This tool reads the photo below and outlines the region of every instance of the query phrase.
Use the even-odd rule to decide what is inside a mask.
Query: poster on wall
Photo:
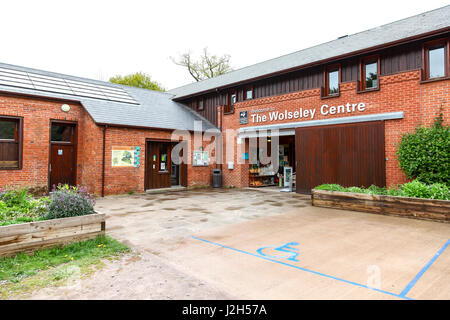
[[[209,153],[206,151],[193,151],[193,165],[196,166],[208,166],[209,164]]]
[[[126,146],[112,146],[112,167],[139,167],[139,161],[140,147]]]

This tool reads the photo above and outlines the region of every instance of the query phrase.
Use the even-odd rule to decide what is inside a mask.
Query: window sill
[[[226,115],[229,115],[234,114],[234,110],[229,112],[225,112],[222,114]]]
[[[327,99],[340,97],[340,91],[339,93],[325,96],[323,96],[319,97],[323,100],[323,99]]]
[[[355,91],[359,94],[362,93],[373,92],[380,91],[380,87],[378,87],[374,88],[367,89],[361,90],[359,90]]]
[[[443,77],[435,78],[422,80],[421,79],[420,84],[424,84],[434,82],[448,80],[450,80],[450,76],[447,76]]]

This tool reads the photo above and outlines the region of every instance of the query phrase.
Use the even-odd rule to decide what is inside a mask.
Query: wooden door
[[[68,184],[72,186],[76,186],[76,125],[71,123],[61,123],[51,122],[50,139],[51,137],[50,146],[49,180],[50,190],[59,184]]]
[[[385,186],[386,181],[385,174],[384,121],[362,123],[311,127],[296,129],[296,141],[295,148],[297,164],[296,175],[296,187],[298,193],[311,193],[311,189],[321,184],[328,183],[335,183],[344,186],[361,186],[368,187],[373,184],[379,186]]]
[[[187,177],[188,173],[187,162],[188,160],[187,155],[185,156],[183,151],[181,152],[181,156],[183,160],[180,164],[179,166],[180,172],[179,180],[180,182],[180,186],[187,187],[188,183]],[[184,141],[180,143],[183,143],[185,147],[183,150],[188,150],[187,149],[187,143],[188,142]]]
[[[146,157],[146,189],[166,188],[171,186],[171,161],[170,157],[171,149],[171,143],[167,142],[160,142],[150,141],[147,142]]]

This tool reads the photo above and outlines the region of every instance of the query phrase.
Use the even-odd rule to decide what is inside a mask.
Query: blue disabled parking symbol
[[[257,253],[262,256],[275,259],[286,259],[292,261],[298,262],[297,256],[299,255],[299,249],[294,247],[300,244],[297,242],[289,242],[281,246],[275,245],[265,246],[257,249]]]

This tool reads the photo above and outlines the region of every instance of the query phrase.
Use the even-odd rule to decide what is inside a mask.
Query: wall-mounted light
[[[61,110],[64,112],[69,112],[70,110],[70,106],[68,104],[64,104],[61,106]]]

